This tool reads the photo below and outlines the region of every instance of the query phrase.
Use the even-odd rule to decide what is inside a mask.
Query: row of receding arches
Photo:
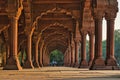
[[[20,63],[18,59],[19,52],[21,52],[22,55],[21,55],[23,62],[22,64],[24,68],[29,68],[40,67],[45,66],[49,64],[49,55],[53,50],[57,49],[64,53],[64,65],[66,66],[83,67],[87,67],[88,65],[86,59],[86,35],[89,31],[90,39],[90,60],[93,61],[93,57],[95,59],[93,63],[92,61],[92,63],[94,67],[93,68],[103,69],[106,67],[103,58],[102,60],[101,47],[101,28],[102,26],[101,19],[103,16],[102,12],[99,13],[99,9],[97,10],[95,9],[97,13],[95,13],[95,33],[95,49],[96,53],[95,54],[95,58],[94,57],[94,29],[85,29],[87,28],[80,29],[80,23],[70,12],[63,9],[55,8],[51,10],[46,11],[45,13],[41,13],[40,16],[37,17],[33,23],[32,24],[31,15],[30,4],[25,1],[22,7],[21,3],[16,12],[16,13],[20,12],[21,14],[16,15],[16,14],[11,16],[10,19],[10,26],[8,30],[8,44],[6,44],[6,53],[7,51],[6,64],[4,68],[5,69],[21,69],[21,67]],[[111,69],[115,69],[117,65],[116,64],[113,53],[108,53],[107,55],[108,61],[107,66]],[[108,36],[108,45],[111,43],[112,47],[108,47],[108,51],[111,52],[109,49],[113,51],[113,42],[112,44],[113,37],[111,40]],[[81,44],[81,62],[79,63],[78,55],[80,48],[80,42]],[[108,19],[109,24],[112,24],[107,26],[112,27],[113,27],[112,21],[110,16],[110,22]],[[114,28],[107,28],[110,30],[109,34],[112,34],[112,29]],[[62,21],[60,17],[58,19],[58,16],[65,17]],[[54,16],[49,16],[47,15],[51,14]],[[11,6],[16,7],[16,5]],[[67,21],[63,20],[68,20],[68,23]],[[6,32],[4,32],[5,36]],[[25,60],[24,58],[26,55]],[[23,0],[18,0],[21,1]],[[10,6],[12,5],[7,5]],[[11,7],[9,8],[12,9]],[[108,18],[109,14],[107,17]],[[47,16],[47,21],[46,19]],[[23,53],[25,52],[26,54]]]

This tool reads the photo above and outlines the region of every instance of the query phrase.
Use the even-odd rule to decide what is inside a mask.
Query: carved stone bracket
[[[35,29],[35,28],[34,24],[32,27],[31,24],[32,23],[29,23],[25,30],[25,34],[27,35],[31,35],[31,37],[33,33]]]
[[[23,9],[23,3],[22,5],[23,0],[8,0],[8,16],[11,17],[12,16],[13,18],[13,16],[19,19],[20,16]]]

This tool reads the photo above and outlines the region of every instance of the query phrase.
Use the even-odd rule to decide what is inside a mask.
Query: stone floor
[[[111,70],[106,70],[100,71],[102,70],[97,71],[93,70],[83,69],[72,68],[66,67],[42,67],[44,68],[36,69],[24,69],[20,71],[14,70],[2,70],[1,68],[0,73],[0,80],[120,80],[120,71],[118,70],[113,71]]]

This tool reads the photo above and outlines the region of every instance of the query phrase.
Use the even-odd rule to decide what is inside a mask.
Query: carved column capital
[[[8,11],[8,15],[9,17],[13,16],[19,19],[20,16],[23,9],[23,3],[22,5],[23,0],[8,0],[8,9],[7,7]]]
[[[109,12],[105,14],[105,19],[108,20],[114,20],[116,17],[117,13],[112,11],[109,11]]]
[[[85,30],[81,30],[81,34],[82,36],[86,36],[88,32]]]
[[[80,39],[76,38],[74,39],[75,43],[79,43],[80,41]]]
[[[98,10],[100,9],[96,10],[98,9],[94,10],[93,17],[95,20],[102,20],[104,16],[104,14],[103,10]]]
[[[95,35],[95,32],[94,31],[90,31],[89,34],[89,36],[91,36]]]

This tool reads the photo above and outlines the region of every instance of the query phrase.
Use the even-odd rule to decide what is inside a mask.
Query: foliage
[[[120,64],[120,30],[115,30],[115,56],[117,60],[118,64]]]
[[[102,43],[102,49],[103,57],[105,60],[106,56],[106,41],[105,39]]]
[[[63,59],[64,55],[58,50],[55,50],[51,52],[50,57],[50,63],[52,63],[52,61],[56,61],[57,63],[57,65],[62,65],[63,63]]]
[[[89,40],[86,40],[86,53],[87,61],[89,61]]]

